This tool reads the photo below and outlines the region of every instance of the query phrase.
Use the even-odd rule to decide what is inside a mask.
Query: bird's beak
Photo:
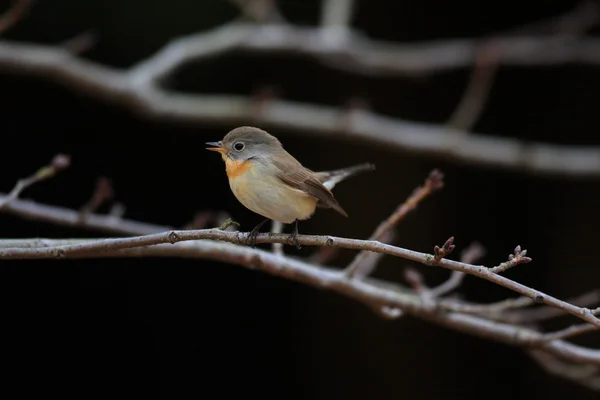
[[[206,145],[211,147],[207,147],[207,150],[214,151],[218,152],[223,154],[227,152],[227,149],[223,148],[221,142],[207,142]]]

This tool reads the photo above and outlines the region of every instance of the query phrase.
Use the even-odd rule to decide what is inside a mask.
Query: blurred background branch
[[[121,105],[147,118],[224,125],[252,123],[275,129],[295,129],[307,134],[326,134],[348,138],[353,137],[366,142],[419,153],[430,154],[476,165],[487,165],[543,174],[564,175],[600,176],[600,147],[581,147],[546,143],[526,142],[517,139],[480,134],[467,134],[480,113],[491,86],[495,68],[500,64],[527,67],[578,63],[584,65],[600,65],[600,40],[575,34],[597,22],[597,9],[586,3],[584,19],[579,8],[553,25],[560,31],[544,36],[514,36],[496,37],[490,42],[486,40],[452,40],[403,45],[372,40],[352,31],[349,25],[353,0],[323,1],[323,29],[296,26],[256,15],[270,15],[274,2],[262,1],[239,2],[245,14],[251,13],[263,23],[255,24],[232,22],[212,30],[174,39],[154,55],[127,69],[121,70],[90,62],[78,57],[64,47],[0,41],[0,70],[11,73],[41,76],[103,101]],[[293,53],[307,55],[328,63],[338,62],[354,73],[419,75],[475,66],[473,77],[462,101],[446,126],[391,118],[363,109],[351,110],[348,116],[339,108],[328,106],[273,99],[261,105],[260,112],[256,113],[255,100],[250,97],[230,95],[185,94],[164,88],[161,83],[182,66],[234,51],[254,52],[262,54]],[[336,37],[343,33],[344,39],[331,39],[332,28]]]

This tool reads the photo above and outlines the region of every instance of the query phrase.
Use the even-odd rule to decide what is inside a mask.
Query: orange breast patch
[[[251,168],[251,164],[249,160],[241,161],[236,161],[226,160],[226,171],[228,178],[232,179],[236,178],[246,172]]]

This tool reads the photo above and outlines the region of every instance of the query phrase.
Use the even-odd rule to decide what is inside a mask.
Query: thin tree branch
[[[596,391],[600,391],[600,372],[597,365],[581,365],[566,361],[558,354],[538,349],[527,350],[527,352],[531,357],[535,361],[547,372],[553,375],[562,377],[575,382],[578,384]]]
[[[0,199],[0,209],[7,206],[11,202],[18,198],[22,191],[34,184],[43,180],[53,177],[59,171],[68,167],[70,163],[70,157],[60,154],[54,157],[49,165],[43,167],[30,176],[19,180],[10,193]]]
[[[464,134],[472,130],[483,110],[492,88],[500,63],[496,56],[497,51],[496,46],[496,34],[486,42],[482,43],[481,47],[476,54],[474,68],[465,92],[448,121],[448,125],[452,128],[458,130],[457,134]],[[597,24],[600,17],[600,6],[585,0],[572,11],[557,18],[555,17],[548,20],[535,23],[511,32],[508,34],[523,34],[527,32],[540,34],[543,29],[551,34],[568,35],[580,35]]]
[[[521,246],[517,246],[514,250],[514,253],[508,256],[508,261],[504,262],[497,266],[490,269],[491,272],[496,273],[501,273],[505,271],[518,265],[531,262],[532,260],[531,258],[526,256],[528,250],[521,250]]]
[[[7,202],[8,195],[0,194],[0,203],[6,203],[1,211],[10,214],[29,220],[44,222],[62,226],[87,229],[111,234],[124,235],[144,235],[162,232],[174,229],[172,226],[152,224],[138,221],[123,219],[117,216],[93,214],[86,215],[82,220],[79,212],[61,207],[43,204],[28,200],[14,200]]]
[[[173,244],[162,244],[111,251],[100,251],[95,253],[77,252],[68,255],[74,258],[122,257],[165,257],[208,258],[259,270],[323,289],[328,289],[358,300],[372,307],[379,306],[379,312],[385,307],[388,316],[398,314],[398,310],[452,329],[518,346],[524,346],[534,343],[541,349],[574,362],[600,365],[600,350],[586,348],[558,340],[547,342],[540,342],[541,334],[533,330],[500,322],[491,321],[479,316],[450,312],[438,312],[435,303],[426,303],[417,295],[376,286],[365,280],[347,279],[342,271],[319,267],[286,257],[281,257],[265,251],[214,240],[200,240]],[[209,230],[211,236],[216,232],[220,238],[230,237],[238,240],[242,235],[238,232],[226,232],[215,230]],[[66,245],[74,240],[51,240],[45,239],[34,243],[40,246],[58,244]],[[263,243],[286,240],[287,236],[270,237],[261,233],[258,241]],[[35,240],[12,240],[12,245],[21,244],[32,245]],[[89,239],[77,239],[79,243],[86,246],[96,242]],[[303,235],[298,238],[306,245],[310,245],[308,238]],[[0,241],[1,246],[5,245],[8,241]],[[184,235],[191,232],[175,232]],[[501,276],[493,274],[494,277],[506,279]],[[55,250],[51,253],[64,254]],[[450,261],[442,259],[441,263]]]
[[[516,298],[509,298],[497,302],[486,304],[458,303],[460,302],[453,301],[449,303],[441,303],[441,308],[463,313],[470,314],[484,315],[489,318],[495,320],[505,320],[500,317],[496,317],[507,310],[518,309],[535,304],[534,300],[528,297],[518,297]]]
[[[499,319],[506,322],[521,324],[535,324],[547,320],[567,315],[564,311],[556,308],[545,306],[528,309],[523,309],[504,312],[501,315],[493,316],[493,319]],[[600,301],[600,290],[594,290],[567,300],[567,302],[581,307],[588,307],[593,305],[597,305]],[[529,301],[525,306],[533,304],[532,300],[528,298],[521,298],[524,302]]]
[[[77,57],[64,48],[2,41],[0,45],[0,71],[45,77],[74,90],[103,101],[127,107],[141,116],[157,119],[227,125],[250,122],[275,129],[296,130],[315,135],[327,134],[362,139],[374,145],[446,157],[462,162],[515,169],[521,171],[565,176],[572,175],[600,176],[600,146],[566,146],[542,143],[526,143],[506,137],[489,137],[480,134],[464,135],[445,126],[407,121],[387,117],[365,110],[353,113],[348,121],[338,108],[273,99],[263,106],[260,113],[255,113],[254,99],[242,96],[186,94],[171,92],[159,86],[161,82],[185,64],[213,57],[228,51],[238,51],[303,54],[321,60],[343,60],[342,65],[359,73],[392,74],[421,74],[471,66],[481,45],[481,40],[457,40],[433,42],[429,44],[399,45],[374,41],[355,34],[342,45],[333,46],[320,39],[320,30],[283,24],[263,25],[233,23],[209,32],[192,35],[173,40],[153,56],[127,70],[121,70],[92,63]],[[600,39],[576,38],[558,35],[546,37],[508,37],[495,39],[495,56],[498,63],[524,66],[574,63],[600,65]]]
[[[417,187],[411,194],[404,203],[400,204],[394,212],[376,228],[375,232],[371,236],[369,240],[379,241],[411,212],[417,207],[420,202],[433,193],[443,187],[443,174],[437,169],[431,172],[427,178],[423,186]],[[367,252],[364,251],[357,254],[355,258],[346,269],[346,273],[348,277],[365,276],[363,269],[368,269],[365,259],[367,258]]]
[[[358,258],[358,255],[363,254],[360,258],[360,267],[356,269],[356,271],[353,276],[353,278],[358,279],[363,279],[368,276],[371,275],[384,255],[385,254],[366,251],[359,253],[355,259]],[[380,240],[380,241],[384,243],[393,243],[397,235],[394,231],[387,231]]]
[[[472,265],[446,259],[435,261],[434,256],[370,240],[362,240],[330,236],[298,235],[298,243],[305,246],[325,246],[359,250],[367,250],[413,261],[430,266],[438,266],[451,270],[460,271],[494,283],[514,291],[532,299],[539,304],[546,304],[563,310],[600,328],[600,320],[594,316],[591,310],[572,305],[540,291],[528,287],[497,274],[482,266]],[[136,247],[205,239],[225,241],[237,244],[247,243],[247,234],[240,232],[228,232],[217,229],[206,229],[190,231],[169,231],[151,235],[124,238],[77,241],[77,244],[46,247],[13,247],[0,249],[0,259],[21,259],[66,258],[86,254],[94,254]],[[282,234],[259,234],[256,239],[256,243],[287,243],[288,237]]]
[[[487,43],[483,44],[476,57],[474,68],[465,92],[450,118],[448,122],[449,126],[463,134],[472,130],[479,117],[483,111],[486,101],[493,86],[494,79],[497,73],[498,63],[494,41],[492,39]]]
[[[112,182],[108,178],[104,177],[100,177],[97,181],[92,195],[88,201],[81,207],[79,211],[80,215],[80,219],[84,220],[86,216],[93,213],[103,204],[114,197],[114,190],[112,186]]]
[[[564,339],[569,338],[586,333],[599,330],[596,326],[590,324],[584,323],[586,324],[576,324],[555,332],[545,333],[543,336],[542,340],[546,341],[550,341],[560,339]]]
[[[441,284],[435,287],[430,289],[429,294],[434,297],[442,296],[454,290],[459,287],[464,279],[465,275],[463,272],[457,271],[452,271],[450,278]],[[473,264],[485,256],[485,249],[479,242],[474,242],[461,252],[460,261],[466,264]]]

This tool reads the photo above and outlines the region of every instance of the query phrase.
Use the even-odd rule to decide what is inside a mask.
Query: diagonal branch
[[[68,167],[70,163],[70,157],[60,154],[54,157],[49,165],[43,167],[30,176],[19,180],[9,194],[1,198],[0,199],[0,209],[7,206],[11,202],[18,198],[22,191],[34,184],[41,181],[52,177],[61,170]]]
[[[539,304],[546,304],[563,310],[600,328],[600,320],[589,309],[578,307],[499,275],[482,266],[472,265],[446,259],[435,260],[434,256],[386,244],[376,241],[345,238],[331,236],[297,235],[298,243],[305,246],[325,246],[359,250],[367,250],[413,261],[430,266],[439,266],[450,270],[463,272],[494,283],[514,291],[532,299]],[[240,232],[228,232],[218,229],[213,229],[178,231],[173,230],[156,234],[124,238],[94,240],[90,239],[75,240],[76,244],[69,244],[57,246],[41,247],[6,247],[6,242],[0,241],[5,244],[0,253],[0,259],[28,259],[63,258],[85,254],[94,254],[144,246],[205,239],[225,241],[237,244],[247,243],[247,234]],[[256,243],[288,243],[288,236],[281,234],[259,234],[256,239]],[[45,239],[46,246],[52,241]],[[14,246],[16,242],[9,242]]]
[[[412,211],[426,198],[433,193],[443,187],[443,174],[438,169],[431,171],[423,186],[417,187],[404,203],[400,204],[396,210],[385,220],[383,220],[369,239],[373,241],[382,241],[383,237],[389,234],[390,231]],[[346,273],[348,277],[354,277],[358,275],[364,276],[364,269],[369,269],[366,265],[365,261],[368,257],[367,252],[363,251],[358,254],[346,269]]]
[[[310,265],[298,260],[278,256],[268,252],[221,241],[203,240],[171,244],[163,244],[115,250],[115,238],[96,248],[97,250],[108,243],[113,250],[88,253],[77,250],[73,252],[52,250],[53,255],[62,254],[75,258],[120,257],[169,257],[208,258],[243,266],[304,283],[318,288],[331,290],[362,302],[372,307],[379,306],[393,315],[397,315],[396,309],[414,316],[463,332],[500,341],[512,345],[525,346],[532,343],[551,354],[563,357],[575,362],[600,365],[600,351],[575,345],[559,340],[544,342],[540,340],[542,334],[530,329],[495,321],[491,321],[479,316],[450,312],[439,312],[433,303],[424,302],[420,296],[372,284],[372,281],[347,279],[342,271]],[[90,239],[66,240],[46,240],[40,243],[33,240],[8,240],[0,241],[0,245],[27,245],[50,246],[61,243],[64,250],[69,243],[80,242],[79,246],[97,246],[99,242]],[[216,230],[206,230],[207,236],[238,240],[244,236],[237,232],[227,232]],[[257,238],[260,243],[286,242],[287,235],[272,237],[262,234]],[[301,235],[298,239],[307,246],[314,240],[333,239],[330,237],[312,237]],[[178,239],[183,239],[186,234],[201,236],[196,232],[175,232]],[[151,240],[155,243],[160,236],[154,235]],[[174,238],[169,231],[162,236]],[[141,243],[139,238],[131,238],[137,244]],[[31,251],[44,251],[39,248],[32,248]],[[494,277],[506,279],[494,274]]]

